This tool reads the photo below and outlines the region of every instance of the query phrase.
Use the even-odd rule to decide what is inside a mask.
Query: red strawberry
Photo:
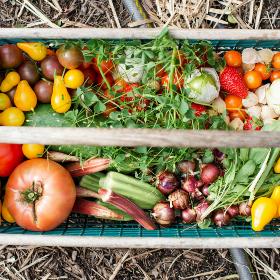
[[[195,112],[195,115],[199,117],[199,115],[200,117],[202,113],[206,111],[206,107],[205,106],[200,104],[193,103],[192,102],[191,107]]]
[[[243,99],[247,97],[248,93],[248,90],[244,82],[242,74],[235,68],[234,67],[226,66],[220,73],[220,82],[222,90],[226,91],[230,94],[237,96]]]

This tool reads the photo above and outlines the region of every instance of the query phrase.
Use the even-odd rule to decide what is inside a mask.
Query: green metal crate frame
[[[213,227],[206,229],[201,229],[194,225],[187,225],[179,223],[175,224],[168,228],[159,228],[154,231],[148,231],[144,229],[135,222],[110,222],[98,220],[92,217],[73,214],[68,220],[53,231],[45,232],[33,232],[27,231],[15,225],[4,223],[0,226],[0,243],[5,244],[57,245],[70,246],[122,247],[165,247],[180,248],[184,247],[207,248],[213,247],[217,248],[226,247],[280,247],[280,224],[277,220],[272,224],[266,227],[264,231],[260,232],[254,232],[249,223],[242,222],[235,222],[228,226],[221,228]],[[0,32],[0,44],[7,43],[14,43],[20,40],[16,38],[31,39],[45,39],[53,38],[60,39],[64,38],[71,39],[82,39],[99,38],[110,39],[127,38],[150,39],[155,37],[161,30],[141,29],[113,31],[109,29],[73,29],[63,30],[43,29],[23,30],[2,29]],[[173,36],[179,39],[188,39],[193,42],[204,38],[210,40],[214,47],[219,50],[232,49],[237,49],[241,50],[247,47],[280,49],[280,32],[264,31],[247,32],[242,31],[230,33],[229,30],[219,30],[217,31],[209,30],[204,33],[200,31],[172,30]]]

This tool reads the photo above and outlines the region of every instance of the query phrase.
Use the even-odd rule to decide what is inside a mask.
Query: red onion
[[[168,196],[168,200],[171,202],[172,206],[176,209],[184,209],[188,207],[189,205],[189,197],[188,193],[181,189],[178,189],[173,192]]]
[[[194,177],[195,176],[188,176],[188,177],[184,179],[181,188],[182,186],[182,189],[190,193],[193,193],[198,186],[197,181]]]
[[[194,208],[196,212],[197,217],[196,218],[197,221],[201,221],[201,217],[206,210],[209,206],[208,202],[205,200],[202,201]]]
[[[251,208],[248,204],[247,202],[242,202],[239,206],[239,214],[243,216],[251,216]]]
[[[239,206],[237,205],[232,205],[225,210],[227,210],[226,212],[231,216],[229,217],[234,217],[239,215]]]
[[[198,180],[197,183],[197,188],[201,188],[204,184],[201,180]]]
[[[170,172],[166,170],[161,172],[157,175],[157,187],[162,194],[167,195],[173,192],[173,191],[179,187],[179,182],[177,178],[174,173]]]
[[[230,222],[230,215],[222,210],[223,209],[218,209],[220,210],[216,210],[213,215],[212,219],[215,224],[219,227],[221,227],[229,224]]]
[[[206,164],[202,167],[201,174],[201,180],[206,184],[210,184],[214,182],[218,178],[220,174],[220,170],[219,169],[216,165],[209,163],[210,164]]]
[[[177,165],[178,170],[182,173],[185,174],[193,174],[193,173],[195,169],[195,162],[187,160],[186,160],[179,162]]]
[[[201,190],[201,191],[204,196],[208,196],[209,194],[209,186],[208,185],[204,185]]]
[[[196,221],[196,211],[194,209],[188,208],[186,209],[185,209],[181,212],[182,220],[186,223],[192,223]]]
[[[205,198],[202,193],[199,189],[194,189],[196,190],[192,193],[191,194],[192,198],[197,199],[195,200],[201,201],[205,199]]]
[[[152,215],[155,219],[158,224],[165,226],[171,225],[173,221],[174,223],[175,217],[175,212],[173,208],[170,208],[169,202],[159,202],[154,206]]]
[[[214,156],[216,160],[216,161],[221,162],[224,158],[225,157],[224,153],[217,149],[214,149],[213,152]]]

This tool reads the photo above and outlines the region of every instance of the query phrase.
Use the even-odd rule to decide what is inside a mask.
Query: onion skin
[[[159,202],[154,206],[152,215],[158,224],[162,225],[163,226],[167,226],[173,223],[175,219],[175,213],[174,208],[171,208],[169,202]]]
[[[205,199],[205,198],[202,193],[199,189],[194,189],[196,190],[192,193],[191,194],[192,198],[197,199],[195,200],[201,201]]]
[[[165,195],[167,195],[171,193],[179,187],[179,182],[175,174],[166,170],[161,172],[157,175],[157,187],[160,192]]]
[[[201,179],[203,183],[207,184],[211,184],[216,181],[220,174],[220,169],[215,165],[210,163],[208,164],[203,165],[201,172]]]
[[[209,206],[209,203],[205,200],[202,201],[194,208],[197,216],[196,219],[196,221],[199,221],[197,222],[201,221],[201,217],[206,210]]]
[[[177,165],[178,170],[182,173],[185,174],[193,174],[194,171],[196,166],[195,162],[187,160],[186,160],[179,162]]]
[[[233,218],[234,217],[239,215],[239,206],[237,205],[230,205],[232,206],[228,207],[226,211],[229,215],[229,216]]]
[[[190,193],[196,192],[194,191],[196,190],[198,186],[198,182],[197,181],[194,177],[195,176],[189,176],[185,178],[182,183],[182,189]]]
[[[168,199],[173,207],[173,208],[178,209],[182,209],[180,210],[187,208],[189,205],[189,196],[187,192],[181,189],[178,189],[171,193],[168,197]]]
[[[184,209],[181,213],[181,215],[183,222],[188,224],[190,223],[194,223],[196,220],[196,211],[194,209],[188,208],[186,209]]]
[[[209,192],[209,186],[208,185],[204,185],[201,190],[202,194],[207,197],[210,193]]]
[[[213,215],[212,219],[216,226],[221,227],[229,224],[230,222],[230,215],[222,210],[223,209],[218,209],[220,210],[216,210]]]
[[[239,214],[242,216],[251,216],[251,208],[248,204],[247,202],[242,202],[239,206]]]

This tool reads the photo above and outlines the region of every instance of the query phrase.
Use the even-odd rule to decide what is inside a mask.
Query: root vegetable
[[[267,100],[266,97],[268,90],[270,86],[269,82],[268,84],[266,84],[262,86],[257,89],[256,89],[255,93],[258,99],[258,102],[262,104],[267,104]]]
[[[263,105],[261,108],[261,119],[264,121],[269,119],[273,119],[279,116],[275,113],[275,112],[271,107],[267,105]]]
[[[198,186],[197,181],[194,177],[195,176],[189,176],[186,178],[185,179],[182,184],[182,189],[190,193],[193,193]]]
[[[180,162],[177,165],[178,170],[182,173],[185,174],[190,174],[192,175],[194,171],[196,166],[194,161],[185,160]]]
[[[167,195],[171,193],[176,189],[179,187],[179,182],[175,174],[166,170],[161,172],[157,175],[157,187],[159,191],[165,195]]]
[[[214,158],[215,156],[216,161],[221,162],[224,158],[225,156],[223,152],[222,152],[218,149],[214,149],[213,152]]]
[[[242,52],[242,62],[245,64],[254,64],[260,62],[260,58],[258,53],[257,50],[256,50],[252,48],[245,48]]]
[[[225,112],[226,110],[226,105],[224,101],[221,97],[219,97],[215,99],[212,104],[213,109],[217,112],[221,114]]]
[[[201,218],[203,214],[207,209],[209,206],[208,202],[205,200],[202,201],[194,208],[197,216],[196,219],[196,221],[199,221],[197,222],[201,221]]]
[[[173,208],[178,209],[184,209],[188,207],[189,205],[189,196],[187,192],[181,189],[177,189],[179,190],[176,190],[168,196],[168,199]]]
[[[181,212],[181,216],[184,223],[192,223],[196,221],[196,211],[194,209],[188,208],[186,209],[185,209]]]
[[[251,216],[251,208],[248,204],[247,202],[242,202],[239,206],[239,214],[242,216]]]
[[[204,185],[201,190],[201,191],[204,196],[208,196],[209,194],[209,186],[208,185]]]
[[[246,110],[247,114],[252,117],[257,117],[255,118],[260,119],[261,113],[261,107],[258,105],[251,107]]]
[[[216,165],[209,163],[210,164],[206,164],[202,167],[201,174],[201,178],[202,182],[206,184],[210,184],[217,180],[220,174],[220,170],[219,169]]]
[[[226,209],[226,211],[229,215],[230,217],[234,217],[239,215],[239,206],[237,205],[232,205]]]
[[[251,92],[249,92],[247,97],[244,99],[242,99],[242,105],[247,108],[252,107],[258,104],[258,97],[256,96],[257,95]]]
[[[222,210],[223,209],[218,209],[220,210],[216,210],[213,215],[212,219],[215,224],[219,227],[221,227],[229,224],[230,222],[230,215]]]
[[[154,206],[152,215],[155,219],[158,224],[165,226],[167,226],[173,223],[175,219],[175,212],[173,208],[171,208],[168,202],[159,202]]]

